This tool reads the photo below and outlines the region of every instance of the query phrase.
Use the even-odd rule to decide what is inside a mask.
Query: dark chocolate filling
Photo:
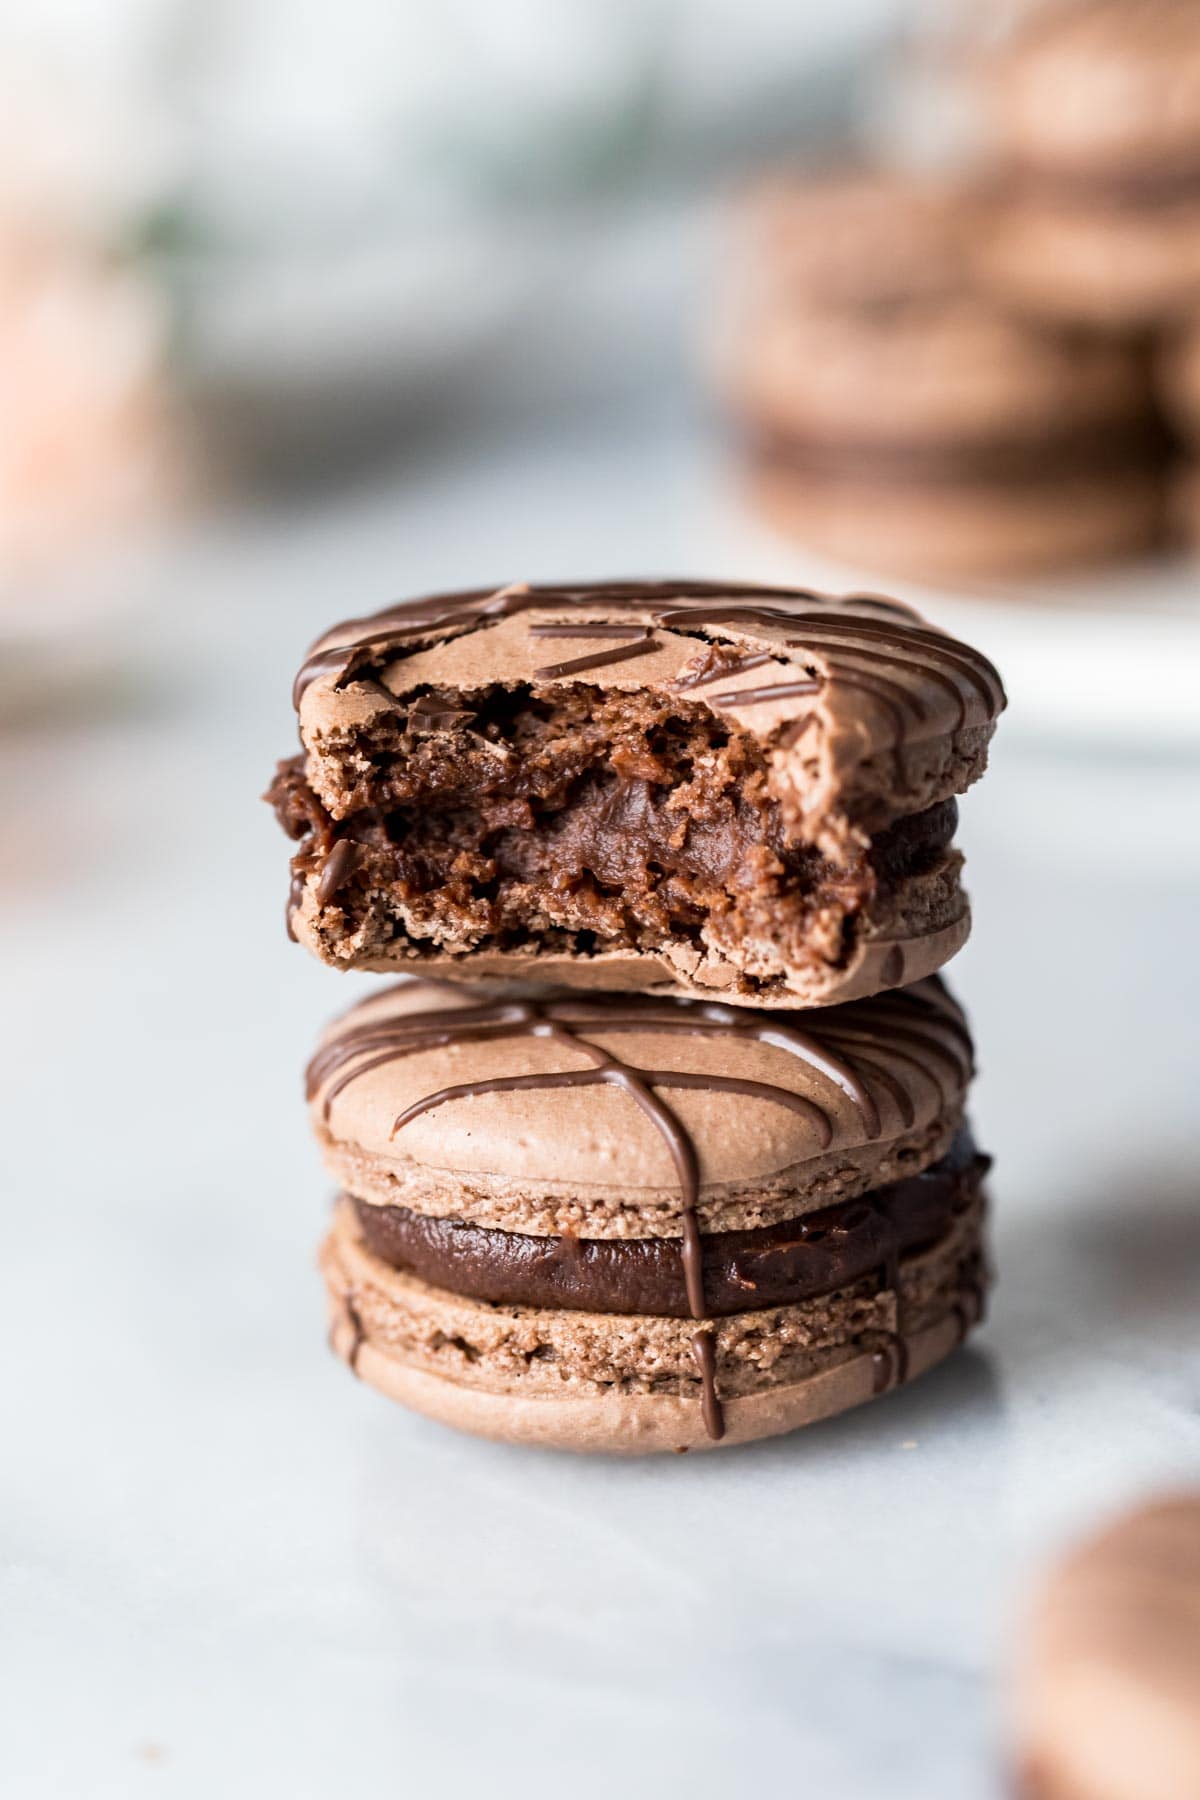
[[[771,1227],[701,1236],[705,1316],[714,1317],[812,1299],[875,1275],[882,1288],[894,1287],[900,1258],[934,1245],[978,1194],[990,1160],[978,1154],[968,1129],[962,1129],[947,1154],[929,1169],[853,1199]],[[492,1303],[621,1314],[644,1314],[684,1318],[691,1316],[679,1239],[593,1240],[571,1236],[535,1237],[420,1214],[404,1207],[355,1201],[365,1244],[380,1260],[451,1292]]]

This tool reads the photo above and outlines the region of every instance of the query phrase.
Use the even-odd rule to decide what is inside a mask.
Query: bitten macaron
[[[970,920],[954,838],[957,796],[981,775],[1005,694],[991,662],[891,599],[714,581],[666,580],[506,586],[421,597],[334,627],[310,650],[295,684],[302,752],[280,765],[268,796],[295,848],[288,908],[289,931],[332,967],[433,974],[469,981],[529,979],[595,988],[683,993],[769,1007],[822,1006],[911,982],[938,970],[966,941]]]
[[[714,1448],[787,1431],[847,1409],[916,1376],[953,1350],[981,1316],[986,1283],[983,1174],[963,1111],[972,1069],[972,1045],[961,1011],[936,977],[904,990],[810,1014],[758,1012],[711,1002],[519,987],[488,998],[460,985],[408,980],[362,1002],[329,1029],[308,1070],[312,1126],[339,1194],[322,1258],[335,1352],[365,1381],[420,1413],[486,1437],[580,1450],[628,1453]]]

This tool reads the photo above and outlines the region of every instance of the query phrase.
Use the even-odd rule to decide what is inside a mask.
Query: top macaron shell
[[[350,652],[340,665],[336,650],[384,627],[388,614],[338,627],[315,645],[299,693],[300,733],[309,755],[309,779],[334,819],[347,811],[341,765],[325,762],[347,735],[385,717],[390,703],[429,688],[459,691],[530,684],[543,691],[582,681],[604,691],[671,690],[773,744],[773,781],[803,835],[815,842],[830,810],[858,802],[867,809],[866,828],[935,803],[982,773],[984,752],[1006,698],[995,670],[981,654],[930,627],[907,606],[870,595],[837,597],[796,590],[703,583],[616,584],[516,589],[519,611],[480,616],[495,594],[437,596],[397,612],[402,637],[390,655],[386,639],[371,658],[380,686],[358,680]],[[640,625],[653,635],[643,654],[578,671],[569,664],[613,649],[611,639],[576,636],[563,645],[536,634],[536,628],[563,619]],[[709,650],[720,644],[764,659],[762,663],[693,683]],[[954,756],[945,741],[960,738],[967,754]],[[785,735],[793,723],[804,727],[799,739]]]
[[[700,1215],[707,1229],[738,1229],[789,1217],[917,1170],[941,1154],[960,1123],[972,1052],[961,1013],[939,982],[930,980],[902,993],[809,1015],[764,1015],[723,1007],[555,992],[546,1004],[565,1037],[494,1031],[512,1006],[538,999],[528,992],[493,1001],[451,984],[406,981],[362,1003],[329,1029],[312,1067],[310,1102],[314,1129],[337,1180],[362,1197],[509,1229],[627,1238],[678,1233],[682,1208],[679,1171],[664,1133],[625,1087],[603,1083],[538,1086],[537,1078],[588,1069],[600,1050],[628,1068],[666,1076],[653,1092],[681,1124],[698,1160]],[[521,1086],[445,1099],[396,1128],[396,1120],[446,1090],[515,1078]],[[722,1087],[729,1079],[772,1087],[778,1097]],[[697,1079],[696,1085],[670,1086],[672,1073]]]

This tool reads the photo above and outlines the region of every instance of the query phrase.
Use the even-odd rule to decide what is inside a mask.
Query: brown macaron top
[[[743,1229],[779,1221],[917,1172],[942,1156],[961,1124],[973,1054],[963,1015],[940,982],[932,978],[905,990],[811,1014],[758,1012],[709,1002],[523,988],[481,1000],[468,988],[419,980],[400,983],[361,1003],[331,1027],[310,1066],[308,1088],[313,1127],[339,1184],[358,1197],[505,1229],[603,1238],[678,1235],[689,1210],[709,1229]]]
[[[983,771],[983,753],[1006,699],[996,670],[981,653],[926,624],[914,610],[888,598],[733,583],[666,580],[505,587],[423,597],[335,627],[314,645],[297,676],[296,699],[311,784],[334,819],[348,811],[343,747],[400,709],[420,708],[429,692],[469,695],[496,688],[552,695],[556,688],[581,683],[608,693],[652,690],[696,704],[771,745],[778,796],[801,834],[817,842],[829,813],[851,803],[858,788],[871,797],[869,828],[947,798]],[[952,778],[920,780],[906,753],[957,736],[970,741],[971,754],[958,756]]]

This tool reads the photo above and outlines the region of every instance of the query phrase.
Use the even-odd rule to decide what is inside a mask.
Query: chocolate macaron
[[[664,581],[489,589],[417,599],[336,627],[313,647],[295,684],[303,754],[281,765],[268,797],[296,841],[288,928],[331,966],[713,996],[762,1007],[823,1006],[925,978],[961,948],[970,924],[953,841],[957,795],[982,773],[1004,691],[986,658],[887,599],[710,582]]]
[[[1200,7],[1192,0],[1082,0],[1037,12],[992,65],[993,124],[998,163],[996,212],[980,242],[980,265],[989,280],[1015,302],[1051,317],[1110,326],[1150,326],[1200,304]]]
[[[336,1352],[366,1381],[422,1413],[483,1436],[575,1449],[632,1453],[737,1443],[790,1430],[848,1408],[918,1374],[956,1347],[981,1314],[985,1281],[982,1180],[985,1169],[963,1118],[973,1053],[961,1012],[938,980],[811,1015],[759,1012],[712,1002],[539,988],[484,997],[460,985],[407,980],[358,1005],[329,1030],[308,1071],[312,1125],[340,1195],[322,1256]]]
[[[1031,1621],[1018,1669],[1019,1792],[1022,1800],[1194,1800],[1200,1793],[1200,1493],[1190,1492],[1158,1500],[1122,1518],[1070,1554],[1046,1583]]]
[[[964,193],[892,176],[852,176],[772,181],[746,208],[735,295],[715,359],[720,390],[745,442],[751,499],[768,520],[813,550],[891,574],[940,579],[1016,575],[1119,558],[1153,543],[1161,527],[1163,446],[1144,359],[1133,347],[1020,319],[982,291],[971,270],[970,243],[980,228],[980,207]]]

